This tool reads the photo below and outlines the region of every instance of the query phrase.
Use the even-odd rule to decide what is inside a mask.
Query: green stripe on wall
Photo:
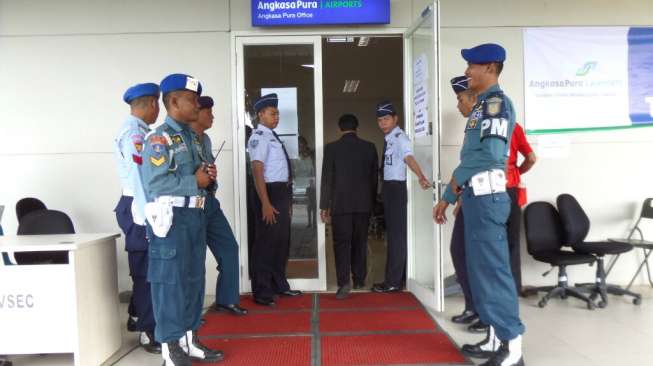
[[[607,131],[629,129],[635,129],[640,128],[653,127],[653,124],[637,124],[639,125],[619,126],[602,127],[582,128],[556,129],[544,129],[532,130],[526,129],[526,134],[531,135],[556,134],[573,133],[592,132]]]

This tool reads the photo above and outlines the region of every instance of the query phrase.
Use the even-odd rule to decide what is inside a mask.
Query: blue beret
[[[201,96],[202,86],[199,80],[189,75],[183,74],[172,74],[165,77],[160,83],[161,91],[164,95],[170,92],[180,90],[186,90],[194,92]]]
[[[278,106],[278,96],[276,93],[273,93],[262,96],[255,102],[254,107],[255,112],[257,113],[266,107],[273,107],[277,108]]]
[[[469,88],[468,83],[468,78],[465,76],[459,76],[451,79],[451,85],[455,93],[457,94],[466,90]]]
[[[160,90],[158,85],[154,83],[145,83],[141,84],[137,84],[131,87],[126,90],[123,96],[124,101],[129,104],[133,100],[145,96],[155,96],[158,100]]]
[[[200,106],[200,109],[212,108],[214,106],[214,102],[212,98],[209,96],[202,96],[198,98],[198,102]]]
[[[396,115],[396,111],[394,107],[391,102],[387,101],[383,101],[379,103],[378,102],[376,109],[376,114],[377,118],[382,117],[389,114]]]
[[[482,44],[472,48],[468,49],[462,49],[461,52],[462,57],[469,63],[474,64],[484,64],[494,62],[504,62],[506,58],[506,53],[505,49],[501,46],[497,44],[487,43],[489,44]]]

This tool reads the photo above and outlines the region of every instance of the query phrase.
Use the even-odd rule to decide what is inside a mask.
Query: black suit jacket
[[[320,206],[322,210],[330,209],[332,215],[352,213],[362,213],[371,212],[376,195],[378,176],[378,156],[375,146],[370,142],[361,139],[354,133],[347,133],[337,141],[326,144],[322,169]]]

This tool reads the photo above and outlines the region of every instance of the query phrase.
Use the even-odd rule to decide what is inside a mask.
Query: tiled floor
[[[653,365],[653,290],[649,287],[640,287],[643,297],[643,304],[637,307],[625,299],[611,296],[608,308],[591,311],[586,310],[582,303],[573,299],[563,300],[552,300],[543,310],[537,307],[537,297],[521,299],[521,314],[527,329],[524,339],[525,362],[530,366],[580,366],[584,365],[601,366],[612,366]],[[125,333],[123,348],[107,365],[133,366],[160,365],[160,356],[150,355],[138,348],[134,349],[137,340],[134,334]],[[468,342],[477,342],[483,336],[468,333],[461,327],[448,321],[450,317],[460,312],[463,302],[461,296],[446,299],[446,312],[433,315],[458,345]],[[59,355],[55,356],[24,356],[11,358],[15,366],[47,365],[51,366],[72,365],[72,355]]]

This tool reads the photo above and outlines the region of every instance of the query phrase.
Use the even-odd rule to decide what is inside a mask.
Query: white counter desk
[[[68,234],[56,235],[0,236],[0,252],[39,251],[68,251],[68,264],[27,265],[5,265],[0,258],[0,354],[27,354],[74,353],[75,366],[90,366],[99,365],[120,349],[122,341],[117,282],[116,247],[115,240],[119,234]]]

